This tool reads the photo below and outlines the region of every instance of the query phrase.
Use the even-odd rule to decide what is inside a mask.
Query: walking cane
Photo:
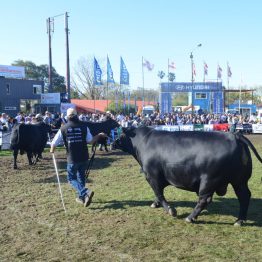
[[[58,182],[60,194],[62,202],[63,207],[65,212],[66,212],[66,208],[65,207],[63,198],[62,191],[61,187],[60,182],[58,171],[55,157],[54,153],[52,153],[53,160],[55,169]]]

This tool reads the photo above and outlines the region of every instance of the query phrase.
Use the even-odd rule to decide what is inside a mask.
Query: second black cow
[[[27,124],[21,123],[23,124],[17,124],[12,128],[11,139],[11,147],[9,147],[13,150],[14,162],[14,166],[13,164],[14,169],[17,169],[17,161],[18,151],[22,154],[26,151],[28,159],[30,165],[35,164],[38,160],[45,148],[48,138],[48,134],[51,130],[51,127],[48,125],[43,123],[33,124]]]
[[[104,133],[106,135],[102,136],[99,136],[99,140],[96,141],[92,146],[92,151],[94,151],[94,148],[96,144],[101,144],[105,146],[106,151],[108,151],[107,148],[107,140],[110,135],[111,130],[115,129],[115,128],[119,127],[119,123],[110,117],[108,117],[105,121],[97,122],[93,122],[89,121],[85,122],[89,129],[92,135],[95,136],[100,133]]]
[[[199,197],[198,201],[193,211],[186,219],[187,222],[193,222],[204,208],[210,203],[215,192],[220,196],[226,195],[228,183],[232,185],[240,204],[240,211],[235,225],[241,225],[246,219],[251,195],[248,185],[248,181],[251,176],[252,170],[252,161],[249,149],[250,147],[258,159],[262,164],[261,158],[252,144],[247,138],[240,134],[235,134],[220,132],[177,132],[157,131],[148,127],[142,127],[135,129],[123,129],[123,133],[120,138],[115,141],[116,147],[133,155],[142,168],[148,182],[155,193],[156,199],[150,207],[157,207],[162,205],[166,211],[172,216],[176,216],[176,210],[169,206],[164,196],[164,188],[169,185],[189,191],[196,192]]]

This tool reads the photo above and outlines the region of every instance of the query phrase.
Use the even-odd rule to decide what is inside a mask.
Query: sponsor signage
[[[60,104],[60,93],[44,93],[46,94],[41,94],[41,104]]]
[[[11,110],[17,110],[17,107],[13,106],[7,106],[3,108],[5,109],[3,110],[8,110],[6,111]]]
[[[0,76],[3,76],[7,78],[25,78],[25,68],[23,67],[18,66],[14,66],[0,65]]]
[[[262,124],[254,124],[253,123],[252,128],[253,133],[258,133],[262,134]]]
[[[192,92],[192,90],[195,91],[222,91],[222,83],[220,82],[195,82],[192,86],[192,83],[188,82],[170,82],[168,83],[164,82],[166,83],[161,83],[161,92]]]

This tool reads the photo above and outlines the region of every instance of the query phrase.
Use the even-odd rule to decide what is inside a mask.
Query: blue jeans
[[[87,162],[83,162],[71,164],[67,164],[67,177],[68,181],[71,185],[77,192],[80,199],[84,200],[85,197],[88,191],[88,190],[85,186],[85,172],[87,168],[88,162],[86,161]]]

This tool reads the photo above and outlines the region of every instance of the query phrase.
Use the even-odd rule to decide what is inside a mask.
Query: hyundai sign
[[[2,76],[8,78],[25,78],[25,68],[20,66],[14,66],[0,65],[0,76]]]

